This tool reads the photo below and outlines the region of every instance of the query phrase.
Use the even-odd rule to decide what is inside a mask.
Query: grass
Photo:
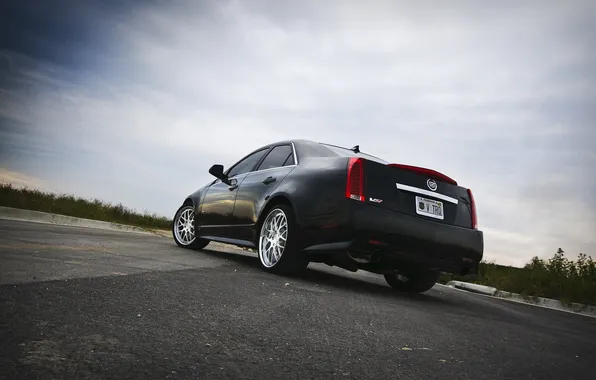
[[[171,220],[153,213],[139,213],[120,204],[114,205],[96,199],[92,200],[80,198],[66,194],[54,194],[31,189],[14,187],[10,184],[0,183],[0,206],[26,209],[71,216],[117,223],[152,229],[171,229]]]
[[[575,261],[566,258],[563,250],[559,249],[550,259],[546,260],[535,257],[522,268],[498,265],[494,263],[482,262],[479,268],[479,273],[475,276],[465,276],[443,275],[440,280],[441,284],[453,280],[471,282],[494,287],[498,289],[519,294],[530,297],[542,297],[560,300],[564,303],[574,302],[591,305],[596,305],[596,263],[590,256],[580,253]]]

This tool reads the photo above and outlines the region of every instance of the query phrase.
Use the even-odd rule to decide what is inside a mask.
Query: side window
[[[268,150],[267,149],[263,149],[247,157],[243,160],[236,164],[228,173],[228,177],[232,177],[249,172],[254,166],[263,156]]]
[[[271,151],[265,158],[262,162],[257,170],[262,170],[290,165],[294,163],[293,156],[293,151],[291,145],[284,145],[282,146],[278,146],[271,150]]]

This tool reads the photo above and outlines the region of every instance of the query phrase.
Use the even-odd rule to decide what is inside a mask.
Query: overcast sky
[[[596,257],[596,21],[595,1],[339,1],[213,0],[153,1],[3,0],[0,13],[0,179],[115,202],[171,217],[185,197],[211,179],[207,171],[212,163],[229,164],[260,145],[287,138],[303,138],[349,146],[359,144],[363,151],[394,162],[430,167],[445,173],[474,191],[478,206],[480,227],[485,231],[485,258],[505,264],[522,265],[533,256],[550,257],[560,246],[572,256],[582,251]]]

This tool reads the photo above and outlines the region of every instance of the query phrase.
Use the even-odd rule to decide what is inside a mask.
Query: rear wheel
[[[174,218],[172,229],[174,240],[179,247],[194,249],[202,249],[209,244],[209,240],[197,238],[195,233],[194,216],[194,209],[192,205],[184,205],[178,209]]]
[[[387,283],[393,288],[400,291],[415,293],[422,293],[431,289],[438,280],[440,276],[440,272],[420,269],[421,270],[412,271],[404,275],[396,273],[392,274],[385,274],[384,276]]]
[[[306,256],[299,248],[298,242],[299,236],[299,231],[291,207],[281,204],[273,207],[267,214],[261,225],[258,244],[258,254],[261,265],[264,270],[269,272],[288,275],[298,273],[306,268],[308,264],[308,260]]]

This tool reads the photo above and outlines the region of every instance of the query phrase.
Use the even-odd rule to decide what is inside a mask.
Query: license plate
[[[417,214],[443,220],[444,218],[443,202],[416,196],[416,210]]]

